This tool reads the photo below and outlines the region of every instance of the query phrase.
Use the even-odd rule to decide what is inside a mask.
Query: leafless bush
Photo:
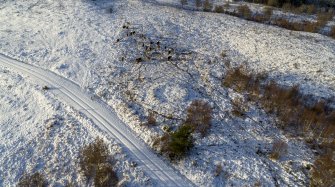
[[[186,124],[189,124],[195,131],[200,133],[203,136],[205,136],[210,128],[212,117],[212,111],[211,107],[207,102],[200,100],[194,100],[187,109],[187,115]]]
[[[148,126],[152,126],[156,124],[156,117],[154,113],[153,112],[149,112],[149,114],[147,118],[147,124]]]
[[[332,20],[332,19],[334,15],[334,13],[330,12],[319,12],[317,15],[317,22],[318,22],[320,26],[322,26],[326,25],[328,21]]]
[[[195,3],[197,8],[200,8],[202,5],[202,1],[200,0],[196,0],[196,2]]]
[[[287,143],[281,140],[276,140],[273,144],[270,156],[272,159],[276,159],[276,160],[287,154],[287,149],[288,147]]]
[[[232,106],[233,104],[232,110],[233,111],[231,111],[234,116],[239,117],[244,117],[247,110],[247,108],[245,104],[241,98],[234,98],[232,101]]]
[[[209,0],[205,0],[203,4],[203,7],[204,11],[208,12],[212,11],[213,7],[213,3]]]
[[[188,0],[180,0],[180,2],[183,6],[188,4]]]
[[[334,25],[331,29],[330,34],[331,37],[335,39],[335,27]]]
[[[118,178],[116,173],[113,169],[113,166],[109,163],[105,163],[99,165],[94,178],[94,185],[97,187],[112,187],[117,186],[118,182]]]
[[[221,5],[217,5],[219,6],[215,6],[214,12],[219,13],[224,13],[225,11],[223,6]]]
[[[20,180],[17,186],[20,187],[45,187],[47,186],[47,182],[44,176],[38,172],[35,173],[31,175],[24,175]]]
[[[101,138],[97,138],[94,142],[84,147],[80,152],[80,161],[79,163],[81,170],[86,178],[89,180],[94,179],[95,186],[104,187],[114,186],[118,183],[118,179],[116,174],[113,170],[112,159],[111,161],[110,154],[107,144],[105,144]]]
[[[283,10],[288,12],[292,11],[292,8],[295,8],[289,3],[284,3],[282,7]]]
[[[267,5],[270,6],[274,6],[275,7],[279,5],[278,0],[268,0]]]
[[[335,186],[335,161],[334,154],[331,152],[328,153],[320,156],[315,160],[313,167],[311,179],[311,186],[316,186],[314,187],[321,186],[329,187],[331,186]]]
[[[264,17],[268,20],[270,20],[272,15],[273,15],[273,8],[271,7],[266,6],[265,8],[264,6],[263,13]]]
[[[246,5],[242,5],[238,6],[238,12],[240,16],[246,19],[250,19],[252,16],[252,12],[248,6]]]
[[[220,175],[221,175],[221,174],[223,170],[223,168],[221,164],[217,164],[219,165],[216,165],[214,172],[214,176],[216,176],[216,177]]]

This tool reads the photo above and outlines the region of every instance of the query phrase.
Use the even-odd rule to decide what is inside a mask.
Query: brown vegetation
[[[205,136],[210,128],[212,116],[212,111],[211,107],[207,102],[200,100],[194,100],[187,109],[187,116],[186,121],[185,123],[189,125],[195,131],[199,133],[203,136]]]
[[[38,172],[35,173],[31,175],[24,175],[20,180],[17,186],[20,187],[45,187],[47,186],[47,182],[44,176]]]
[[[287,151],[288,147],[287,143],[281,140],[277,140],[273,143],[271,152],[270,157],[271,158],[277,160],[281,158],[283,156],[287,154]]]
[[[317,153],[322,155],[314,163],[314,169],[312,175],[312,181],[315,186],[329,186],[328,184],[334,184],[333,177],[334,179],[335,161],[330,155],[334,155],[335,149],[335,111],[323,100],[317,101],[313,101],[310,96],[304,96],[299,90],[299,86],[296,86],[285,88],[273,81],[269,81],[265,79],[268,76],[246,73],[245,69],[240,67],[241,68],[231,69],[228,70],[225,77],[222,82],[222,85],[233,89],[238,92],[246,95],[252,101],[260,104],[265,111],[276,116],[279,121],[279,127],[294,136],[304,138],[311,148],[316,150]],[[272,151],[270,157],[276,159],[286,153],[287,147],[287,143],[280,141],[274,142]]]
[[[94,142],[84,147],[80,152],[80,162],[79,162],[81,170],[86,178],[89,180],[93,179],[95,186],[100,187],[106,187],[115,186],[118,182],[118,178],[116,174],[113,170],[113,165],[108,148],[107,144],[105,144],[101,138],[97,138]]]

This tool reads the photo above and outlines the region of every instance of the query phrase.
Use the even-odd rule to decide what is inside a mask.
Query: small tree
[[[189,150],[193,147],[193,139],[191,134],[192,132],[192,128],[188,125],[182,125],[179,129],[171,134],[170,140],[168,144],[169,156],[172,159],[176,159],[181,158],[187,154]]]
[[[208,12],[212,11],[213,7],[213,3],[208,0],[205,0],[203,4],[204,10],[204,11]]]

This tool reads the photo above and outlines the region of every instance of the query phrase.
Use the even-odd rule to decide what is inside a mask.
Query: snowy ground
[[[91,142],[97,137],[103,137],[104,141],[109,144],[109,148],[117,161],[115,166],[121,183],[129,186],[148,185],[147,181],[148,179],[139,169],[132,167],[129,160],[120,147],[111,138],[100,132],[94,124],[79,112],[55,100],[53,95],[43,91],[40,85],[32,83],[30,79],[22,76],[0,67],[0,117],[0,137],[1,141],[0,148],[1,155],[0,162],[0,186],[13,186],[17,183],[24,173],[31,174],[37,172],[44,174],[50,186],[63,186],[69,184],[85,185],[86,181],[80,173],[78,162],[80,148]]]
[[[326,98],[335,98],[335,40],[319,34],[296,32],[261,24],[250,22],[222,14],[186,11],[174,7],[169,4],[158,4],[154,1],[125,0],[113,1],[53,1],[5,1],[0,4],[0,52],[17,59],[49,69],[76,82],[91,92],[95,93],[116,109],[121,118],[151,146],[154,138],[163,133],[162,126],[177,127],[185,117],[185,109],[193,99],[203,99],[209,101],[214,109],[214,117],[212,127],[208,136],[204,138],[197,138],[196,145],[188,158],[173,164],[183,174],[198,185],[205,186],[240,186],[244,185],[251,186],[259,182],[264,186],[306,186],[308,182],[308,172],[303,168],[313,162],[313,154],[298,140],[285,137],[274,125],[271,119],[255,106],[250,105],[248,112],[249,118],[237,118],[228,113],[231,109],[231,99],[240,96],[220,86],[225,69],[225,62],[229,59],[234,64],[243,64],[258,72],[266,72],[281,83],[287,85],[300,84],[304,93]],[[267,158],[272,142],[277,139],[282,139],[289,144],[288,154],[277,162]],[[150,110],[157,112],[157,125],[153,127],[143,125]],[[156,45],[154,52],[145,52],[145,46],[158,41],[162,44],[159,50]],[[130,36],[122,27],[127,21],[137,34]],[[224,172],[218,177],[214,176],[214,169],[217,164],[222,165]],[[165,47],[175,49],[168,61],[169,53]],[[138,57],[144,58],[142,63],[135,63]],[[227,57],[223,60],[220,55],[224,51]],[[147,53],[151,58],[145,58]],[[171,117],[177,119],[169,119],[165,116]]]

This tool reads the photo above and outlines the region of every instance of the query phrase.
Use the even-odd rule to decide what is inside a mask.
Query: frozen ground
[[[49,69],[76,82],[91,92],[95,93],[116,109],[119,116],[151,146],[155,136],[163,134],[162,126],[168,126],[175,130],[185,117],[185,109],[193,99],[203,99],[209,101],[214,109],[214,117],[212,127],[208,136],[204,138],[197,138],[196,145],[189,157],[173,165],[192,181],[201,186],[240,186],[244,185],[251,186],[259,182],[264,186],[307,186],[309,174],[304,168],[313,161],[313,153],[298,140],[285,137],[274,125],[273,120],[256,107],[249,105],[248,118],[237,118],[230,114],[232,99],[240,96],[220,86],[225,69],[225,61],[229,60],[234,64],[243,64],[258,72],[267,72],[273,78],[285,85],[300,84],[305,93],[332,99],[335,95],[335,40],[318,34],[289,31],[281,28],[250,22],[226,15],[201,12],[184,11],[167,4],[158,4],[154,1],[125,0],[115,1],[57,1],[53,0],[43,1],[3,1],[0,5],[0,52],[17,59]],[[268,155],[272,142],[276,139],[284,139],[289,145],[288,155],[277,161],[269,160]],[[157,112],[157,125],[151,128],[145,125],[149,111]],[[161,42],[162,49],[155,48],[154,52],[145,52],[145,46],[157,41]],[[136,31],[135,35],[129,36],[129,32],[121,27],[127,22]],[[215,165],[223,165],[224,172],[219,176],[214,176]],[[169,52],[164,47],[175,49],[169,61]],[[135,63],[138,57],[144,58],[142,63]],[[220,54],[224,51],[227,56],[223,59]],[[145,58],[148,53],[151,58]]]
[[[85,145],[91,142],[97,137],[102,137],[105,142],[109,144],[109,148],[116,159],[116,167],[118,176],[123,184],[129,186],[150,185],[149,180],[140,169],[132,167],[127,155],[124,154],[120,146],[104,133],[100,132],[93,123],[79,112],[55,99],[53,95],[43,91],[40,85],[32,82],[30,78],[16,74],[0,66],[0,125],[0,137],[1,141],[0,148],[1,155],[0,160],[0,186],[15,186],[24,173],[31,174],[35,172],[39,172],[45,176],[50,186],[62,186],[70,184],[85,185],[87,181],[80,174],[78,162],[79,156],[79,150]]]

